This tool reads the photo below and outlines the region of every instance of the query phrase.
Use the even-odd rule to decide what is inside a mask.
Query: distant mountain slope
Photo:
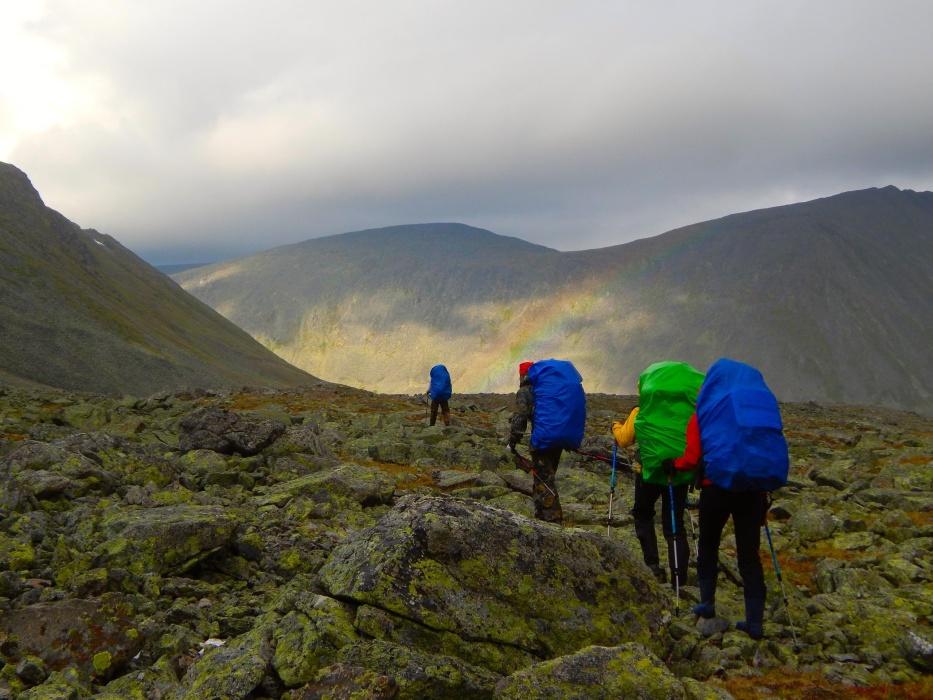
[[[429,224],[363,231],[306,242],[178,274],[179,283],[293,363],[331,380],[382,391],[422,391],[429,365],[444,361],[452,371],[455,388],[464,391],[513,390],[516,361],[551,356],[572,358],[584,374],[587,390],[632,393],[640,371],[650,362],[667,358],[688,360],[701,369],[723,354],[757,364],[782,399],[869,403],[933,412],[933,195],[888,188],[847,193],[810,202],[744,213],[678,229],[663,235],[605,249],[563,253],[458,224]]]
[[[152,265],[158,270],[164,274],[171,275],[179,273],[187,270],[205,266],[210,263],[185,263],[181,264]]]
[[[259,385],[286,386],[312,382],[315,378],[285,363],[231,323],[194,298],[107,235],[81,228],[45,206],[25,175],[10,164],[0,165],[0,381],[35,384],[98,392],[146,394],[161,389],[185,386]]]

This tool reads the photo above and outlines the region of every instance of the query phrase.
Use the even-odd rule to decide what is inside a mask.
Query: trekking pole
[[[784,585],[780,566],[776,554],[767,520],[765,520],[764,527],[775,571],[776,577],[779,583],[782,595],[782,598],[792,635],[795,651],[799,651],[800,647],[795,630],[789,609],[789,604]]]
[[[607,537],[611,537],[611,525],[613,501],[617,478],[617,445],[613,443],[612,454],[612,466],[610,480],[609,505],[607,525]]]
[[[516,447],[511,447],[511,451],[520,462],[524,471],[526,471],[532,475],[550,494],[556,498],[557,496],[556,492],[548,486],[546,482],[539,476],[533,465],[533,461],[525,457],[514,448]]]
[[[590,452],[578,449],[572,450],[571,451],[582,456],[599,461],[607,463],[612,463],[615,456],[611,459],[598,453]],[[631,470],[632,466],[629,462],[619,460],[618,465],[628,470]]]
[[[669,504],[671,516],[672,538],[674,557],[675,606],[675,613],[679,610],[679,583],[680,573],[678,557],[677,535],[674,496],[672,481],[672,477],[668,476],[668,483]]]

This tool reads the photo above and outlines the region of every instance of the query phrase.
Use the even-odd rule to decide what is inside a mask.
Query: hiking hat
[[[534,362],[528,361],[524,361],[519,364],[519,376],[522,377],[526,376],[533,363]]]

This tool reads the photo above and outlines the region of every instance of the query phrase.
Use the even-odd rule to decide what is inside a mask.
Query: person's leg
[[[668,558],[672,587],[683,587],[687,582],[687,573],[689,569],[689,546],[684,525],[684,512],[687,495],[687,485],[673,487],[676,534],[672,532],[670,492],[667,486],[661,487],[662,505],[662,526],[668,549]]]
[[[432,399],[431,403],[430,426],[434,426],[436,422],[437,415],[439,403],[437,400]]]
[[[763,635],[763,619],[766,596],[766,590],[760,556],[760,529],[765,506],[764,494],[755,493],[734,493],[732,497],[732,510],[736,541],[736,548],[739,572],[742,578],[745,603],[745,621],[737,623],[737,628],[748,633],[753,639],[760,639]]]
[[[725,501],[726,492],[715,486],[707,486],[702,489],[699,501],[699,535],[697,568],[700,593],[700,603],[692,609],[695,615],[706,618],[715,617],[715,601],[716,581],[718,573],[718,553],[722,531],[730,515],[728,505]]]
[[[659,487],[643,482],[640,472],[635,479],[633,506],[631,511],[634,521],[635,533],[641,547],[644,561],[649,568],[660,581],[664,581],[664,572],[659,563],[659,557],[654,518],[655,514],[655,504],[661,493]]]
[[[450,415],[449,404],[448,400],[441,400],[440,404],[443,422],[445,426],[450,426]]]
[[[562,510],[556,488],[556,472],[561,454],[561,448],[555,448],[546,450],[531,450],[531,456],[535,471],[533,491],[533,498],[535,505],[535,517],[542,521],[562,523]]]

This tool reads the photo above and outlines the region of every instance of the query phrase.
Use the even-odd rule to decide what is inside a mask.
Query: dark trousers
[[[718,571],[718,555],[722,532],[730,516],[733,518],[738,566],[743,583],[745,600],[764,602],[766,594],[762,566],[759,556],[761,522],[767,505],[764,492],[732,492],[712,485],[703,487],[699,502],[699,549],[697,566],[701,589],[709,588],[709,603],[714,599],[716,578]]]
[[[448,400],[436,400],[432,399],[431,404],[430,426],[435,425],[437,416],[438,408],[439,406],[441,408],[442,418],[444,425],[450,425],[450,416]]]
[[[636,535],[640,543],[645,563],[656,572],[659,568],[659,559],[658,546],[655,531],[655,504],[660,497],[662,504],[662,527],[664,535],[668,542],[668,560],[672,584],[677,576],[680,586],[686,585],[689,562],[689,548],[684,527],[684,512],[688,489],[687,485],[673,486],[674,504],[674,517],[676,525],[676,537],[671,523],[671,506],[668,486],[645,483],[640,474],[636,474],[634,493],[634,503],[631,511],[634,521]]]
[[[562,452],[560,447],[543,450],[532,449],[530,453],[535,474],[533,474],[534,483],[532,495],[535,507],[535,518],[550,522],[562,522],[562,511],[556,486],[556,473]]]

